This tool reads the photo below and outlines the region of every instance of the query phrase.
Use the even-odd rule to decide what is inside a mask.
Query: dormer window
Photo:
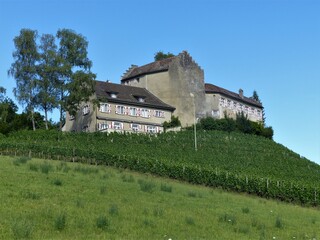
[[[118,92],[108,92],[109,96],[112,98],[117,98]]]
[[[145,102],[145,97],[143,96],[134,96],[138,102]]]

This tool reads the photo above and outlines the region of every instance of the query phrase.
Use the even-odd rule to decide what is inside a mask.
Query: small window
[[[145,102],[145,97],[143,96],[134,96],[135,99],[139,102]]]
[[[111,105],[106,103],[101,103],[100,106],[99,110],[100,112],[109,113],[111,112]]]
[[[158,118],[163,118],[164,116],[164,111],[156,110],[154,112],[154,116]]]
[[[83,115],[86,115],[90,113],[90,110],[89,105],[84,105],[82,111],[83,111]]]
[[[119,114],[125,114],[125,110],[126,110],[125,106],[119,105],[117,105],[116,108],[116,113]]]
[[[147,132],[150,133],[156,133],[157,131],[157,127],[153,126],[147,126]]]
[[[149,110],[147,109],[141,109],[141,114],[140,112],[141,116],[141,117],[148,118],[150,117]]]
[[[115,93],[111,93],[110,96],[112,98],[117,98],[117,94]]]
[[[130,107],[129,111],[129,115],[132,116],[136,116],[137,114],[137,109],[133,107]]]
[[[219,110],[212,110],[212,116],[215,118],[219,118],[220,116]]]
[[[133,132],[138,132],[140,128],[140,125],[138,124],[132,124],[131,127]]]
[[[108,125],[107,122],[100,122],[102,123],[98,123],[98,130],[103,130],[108,129]]]
[[[119,122],[114,122],[113,124],[113,128],[117,130],[119,130],[123,129],[123,123]]]

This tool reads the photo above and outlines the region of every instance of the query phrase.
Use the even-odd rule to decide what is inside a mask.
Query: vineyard
[[[192,131],[186,131],[156,135],[86,133],[64,133],[53,131],[24,131],[5,136],[0,136],[0,153],[6,155],[27,155],[47,159],[52,159],[81,162],[125,168],[140,172],[149,173],[202,185],[217,187],[228,190],[253,194],[267,198],[279,199],[283,201],[315,206],[320,205],[320,166],[302,157],[283,146],[263,137],[242,134],[234,132],[230,133],[215,131],[197,131],[198,151],[194,149],[194,136]]]

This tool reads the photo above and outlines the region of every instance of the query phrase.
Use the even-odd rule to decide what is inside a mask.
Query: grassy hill
[[[194,138],[192,131],[156,135],[116,134],[87,133],[81,134],[54,132],[26,132],[14,133],[8,137],[0,136],[0,151],[5,154],[18,155],[22,154],[44,158],[62,159],[66,160],[108,165],[122,168],[126,168],[141,172],[145,172],[198,184],[216,187],[234,191],[251,193],[268,198],[275,198],[285,201],[311,205],[320,205],[320,200],[320,166],[308,160],[301,157],[287,148],[268,139],[261,137],[233,132],[229,134],[225,132],[213,131],[201,131],[197,132],[198,151],[193,150]]]
[[[1,157],[0,158],[0,169],[1,173],[0,184],[0,239],[174,239],[320,239],[320,214],[318,210],[310,208],[304,208],[290,204],[262,199],[257,197],[225,192],[218,189],[192,185],[176,181],[109,167],[49,160],[31,159],[24,157]]]

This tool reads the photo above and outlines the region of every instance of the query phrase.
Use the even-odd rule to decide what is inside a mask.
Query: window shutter
[[[159,127],[156,127],[156,131],[158,134],[159,130]]]
[[[106,112],[111,113],[111,106],[112,105],[108,104],[108,111]]]
[[[123,129],[124,128],[124,124],[122,123],[120,123],[120,128]]]
[[[161,117],[163,117],[164,119],[165,115],[164,111],[161,111]]]
[[[157,110],[154,110],[153,112],[153,116],[156,117],[156,114]]]
[[[130,129],[134,128],[133,127],[133,124],[130,124]]]
[[[150,118],[151,114],[151,110],[148,110],[148,118]]]
[[[120,106],[116,105],[116,112],[115,110],[116,114],[118,113],[118,109],[119,107]]]

